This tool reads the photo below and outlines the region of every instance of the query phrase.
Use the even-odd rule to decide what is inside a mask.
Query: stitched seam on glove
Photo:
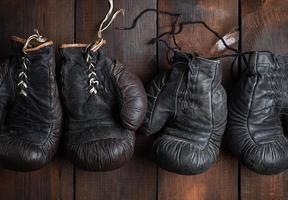
[[[155,85],[157,89],[159,89],[159,91],[157,95],[156,94],[156,98],[154,98],[154,96],[152,97],[156,100],[154,100],[152,109],[150,110],[152,111],[148,111],[151,113],[148,123],[150,128],[152,120],[154,115],[157,103],[158,103],[159,97],[164,89],[165,89],[167,81],[166,83],[165,83],[161,89],[160,89],[155,82],[155,80],[153,80],[153,84]],[[145,130],[148,132],[150,131]]]
[[[256,146],[257,145],[258,145],[256,141],[254,139],[251,134],[251,132],[249,128],[249,120],[251,113],[251,109],[253,102],[253,101],[255,94],[255,88],[257,87],[259,80],[258,74],[256,77],[256,81],[253,87],[252,91],[252,95],[249,99],[249,101],[250,101],[248,105],[250,105],[249,109],[248,110],[248,115],[246,119],[246,128],[249,136]],[[254,65],[254,69],[256,67],[258,58],[258,52],[256,52],[256,57]]]
[[[172,120],[174,120],[176,118],[178,109],[177,104],[178,100],[177,102],[178,96],[178,94],[183,81],[183,77],[184,77],[185,72],[186,71],[182,72],[181,78],[179,83],[177,87],[175,98],[174,103],[175,104],[174,113]]]
[[[117,91],[118,96],[119,94],[120,110],[120,116],[123,111],[123,106],[124,102],[123,98],[124,99],[121,89],[117,83],[120,77],[118,77],[118,75],[121,76],[121,74],[125,69],[123,65],[122,64],[118,65],[117,65],[116,61],[113,61],[110,66],[110,73],[109,73],[111,78],[113,82],[114,87]],[[119,67],[119,72],[117,72],[117,68]],[[123,124],[123,120],[121,120],[122,126]],[[116,74],[114,74],[114,71],[116,71]],[[122,69],[120,68],[121,66],[122,68]]]
[[[213,104],[213,84],[216,79],[217,74],[217,70],[219,66],[219,63],[217,63],[217,65],[214,70],[215,70],[215,72],[213,78],[211,82],[210,92],[211,96],[210,107],[211,105],[211,118],[212,130],[211,134],[210,134],[207,142],[204,148],[205,149],[208,145],[210,142],[212,135],[214,132],[214,119]]]
[[[49,76],[48,80],[49,94],[49,107],[52,108],[52,89],[51,84],[52,86],[51,81],[52,77],[50,76],[52,76],[50,67],[52,66],[48,66],[48,78]],[[51,52],[53,53],[50,52],[49,55],[49,65],[54,63],[50,63],[51,61],[52,58],[53,60],[53,56],[51,56],[55,53]],[[49,109],[50,115],[50,120],[52,120],[52,113],[51,109]],[[50,48],[49,50],[50,51]],[[49,135],[50,137],[50,134]]]

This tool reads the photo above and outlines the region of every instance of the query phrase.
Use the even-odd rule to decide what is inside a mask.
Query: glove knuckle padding
[[[228,131],[227,131],[230,149],[235,154],[240,157],[242,163],[256,172],[264,174],[272,174],[280,172],[284,170],[288,167],[288,141],[284,134],[284,126],[286,122],[285,117],[287,114],[287,85],[287,65],[283,65],[288,62],[287,58],[281,57],[277,61],[274,55],[267,53],[261,53],[257,52],[249,56],[249,65],[246,72],[239,81],[229,102]]]
[[[58,148],[61,133],[62,113],[55,75],[55,70],[54,51],[52,42],[44,46],[27,53],[26,58],[30,61],[27,64],[27,70],[25,71],[27,78],[26,82],[27,86],[25,90],[26,96],[20,93],[21,89],[19,83],[20,74],[23,70],[22,55],[21,56],[22,44],[15,44],[15,55],[10,59],[8,70],[0,87],[1,104],[0,102],[1,115],[5,113],[1,118],[5,118],[1,127],[0,140],[0,161],[3,166],[7,168],[23,171],[28,171],[37,169],[42,167],[54,157]]]
[[[109,59],[100,51],[91,54],[91,62],[93,65],[93,78],[99,82],[96,87],[97,93],[91,95],[88,75],[92,73],[86,60],[85,56],[86,54],[85,47],[67,48],[62,48],[61,51],[65,61],[61,71],[62,82],[61,86],[65,111],[65,152],[73,163],[79,167],[87,170],[104,171],[119,168],[128,160],[132,157],[134,149],[135,137],[134,130],[141,124],[146,107],[146,98],[143,86],[138,78],[129,72],[122,66],[117,64]]]
[[[111,74],[119,91],[120,95],[121,105],[121,109],[120,113],[122,122],[125,127],[131,130],[134,130],[138,129],[144,119],[147,107],[147,99],[146,95],[145,90],[139,78],[133,74],[129,72],[126,68],[118,64],[116,64],[111,67]]]
[[[155,77],[147,87],[148,107],[146,114],[146,116],[141,127],[141,131],[148,135],[158,132],[165,124],[169,117],[169,116],[173,115],[172,111],[168,109],[166,109],[167,105],[173,101],[174,100],[168,101],[168,100],[163,102],[162,96],[164,96],[160,93],[162,92],[166,84],[167,79],[169,75],[167,72],[161,72]]]
[[[160,135],[153,144],[152,151],[156,161],[162,168],[181,174],[195,174],[200,173],[208,169],[215,160],[218,154],[226,123],[226,118],[227,112],[225,91],[220,83],[221,79],[221,71],[217,62],[211,61],[197,57],[193,59],[188,57],[184,54],[176,54],[173,66],[165,86],[159,86],[162,90],[158,96],[158,103],[156,106],[163,107],[160,109],[154,108],[154,113],[146,115],[146,117],[155,116],[159,115],[159,119],[164,112],[164,118],[166,122],[160,131]],[[150,108],[148,102],[148,114]],[[159,131],[152,128],[149,130]]]

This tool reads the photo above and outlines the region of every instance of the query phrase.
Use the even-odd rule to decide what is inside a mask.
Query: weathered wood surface
[[[224,144],[217,162],[205,173],[195,176],[182,176],[167,172],[158,168],[150,159],[149,152],[153,139],[138,134],[134,159],[122,168],[116,171],[100,173],[87,172],[73,167],[62,155],[46,167],[35,172],[27,173],[21,173],[0,169],[0,199],[11,200],[28,200],[57,199],[70,200],[74,199],[79,200],[93,199],[100,200],[136,200],[196,200],[233,200],[238,199],[249,200],[256,199],[267,200],[273,199],[277,200],[288,199],[287,172],[274,176],[262,176],[254,173],[242,166],[238,167],[238,161],[227,152]],[[165,16],[148,13],[141,19],[135,29],[128,31],[116,31],[115,26],[130,25],[134,17],[142,10],[148,8],[154,8],[183,14],[182,20],[203,20],[222,36],[241,25],[242,50],[269,50],[278,53],[287,53],[288,17],[288,2],[284,0],[240,0],[236,1],[226,0],[149,0],[145,1],[137,0],[115,0],[115,8],[125,8],[126,12],[125,17],[119,17],[111,27],[102,34],[108,42],[103,49],[110,57],[115,58],[127,66],[129,70],[137,74],[145,84],[152,78],[159,68],[169,68],[165,58],[166,49],[162,44],[154,45],[147,45],[148,41],[158,33],[168,30],[172,18]],[[89,43],[95,40],[97,36],[97,29],[108,8],[108,2],[101,0],[40,0],[0,0],[0,59],[6,58],[9,53],[9,36],[16,35],[27,37],[36,26],[43,34],[54,41],[57,61],[60,65],[60,58],[58,53],[57,46],[62,43],[81,42]],[[195,51],[206,58],[212,55],[211,50],[218,39],[200,25],[184,27],[183,33],[177,36],[177,41],[184,51],[191,52]],[[233,81],[230,72],[231,59],[222,59],[223,81],[227,91]]]

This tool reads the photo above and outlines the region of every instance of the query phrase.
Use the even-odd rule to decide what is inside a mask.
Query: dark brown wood
[[[197,199],[202,200],[212,200],[216,199],[223,200],[237,199],[237,170],[236,166],[231,165],[231,161],[235,163],[235,161],[225,155],[221,154],[220,158],[218,160],[211,169],[204,173],[199,175],[191,176],[187,176],[177,175],[160,169],[159,176],[159,200],[192,200]]]
[[[261,200],[272,199],[279,200],[288,199],[288,171],[274,176],[265,176],[259,175],[241,166],[241,176],[238,176],[238,162],[222,147],[220,155],[216,163],[205,173],[194,176],[180,176],[157,168],[149,157],[149,151],[153,139],[138,134],[134,158],[122,168],[114,171],[97,173],[75,169],[70,163],[59,157],[43,169],[29,173],[22,173],[0,169],[0,199],[11,200],[42,199],[84,200],[88,199],[103,200],[137,200],[202,200],[226,199]],[[183,13],[182,20],[203,20],[223,36],[238,26],[238,2],[229,0],[145,0],[115,0],[115,8],[125,8],[126,13],[125,17],[119,16],[111,27],[102,34],[108,42],[103,49],[111,57],[117,59],[126,65],[129,70],[140,76],[141,80],[145,83],[150,80],[159,68],[169,68],[165,58],[166,49],[160,43],[159,47],[146,44],[150,39],[155,36],[157,31],[162,32],[169,30],[172,17],[159,16],[158,28],[155,13],[147,13],[140,21],[136,28],[130,31],[116,31],[115,26],[130,25],[135,16],[145,8],[156,8],[158,3],[159,10]],[[98,0],[22,0],[0,0],[0,60],[7,57],[9,53],[9,36],[14,35],[26,37],[33,32],[33,28],[38,28],[40,32],[54,41],[57,60],[59,64],[60,58],[57,47],[61,43],[81,42],[88,43],[96,40],[98,27],[108,8],[108,1]],[[288,53],[288,47],[288,4],[287,0],[241,0],[242,44],[243,50],[268,50],[278,53]],[[212,56],[211,50],[217,39],[199,24],[194,26],[185,27],[182,34],[177,36],[177,41],[184,51],[191,52],[195,51],[203,56]],[[231,59],[222,59],[223,82],[228,90],[233,80],[230,74],[230,67]]]
[[[136,200],[156,199],[156,186],[157,182],[156,167],[147,157],[151,140],[139,135],[137,138],[135,155],[133,159],[122,168],[114,171],[97,173],[76,170],[76,191],[75,196],[77,200],[96,199],[94,200],[111,199],[115,200],[130,199]],[[152,77],[156,70],[155,59],[155,46],[150,46],[146,44],[149,39],[156,35],[156,15],[149,14],[143,18],[136,28],[130,31],[119,31],[115,30],[115,26],[130,25],[135,16],[141,11],[149,7],[156,8],[156,0],[150,0],[144,1],[136,0],[118,0],[113,2],[115,3],[115,8],[125,8],[125,17],[118,17],[110,28],[103,33],[103,37],[108,41],[103,49],[111,58],[115,58],[124,64],[131,71],[137,74],[145,82]],[[97,31],[100,23],[108,9],[108,1],[96,0],[85,0],[81,1],[77,1],[76,9],[76,41],[88,43],[95,41],[97,38]]]
[[[277,53],[288,53],[288,27],[288,20],[287,16],[288,8],[288,2],[284,0],[275,1],[271,0],[255,0],[257,1],[242,0],[242,16],[243,24],[242,22],[243,41],[242,45],[244,50],[268,50]],[[288,173],[287,171],[278,175],[268,176],[260,175],[253,172],[242,166],[241,169],[241,199],[250,200],[272,200],[270,199],[280,200],[288,198],[288,189],[287,185]]]
[[[39,199],[43,200],[58,199],[73,199],[73,179],[72,166],[66,162],[59,160],[57,160],[40,170],[34,172],[26,173],[17,172],[6,170],[1,169],[0,172],[1,179],[0,180],[0,199],[15,200],[25,200],[29,199],[33,200]]]
[[[204,199],[208,200],[219,199],[227,199],[232,200],[238,198],[238,162],[225,152],[221,152],[217,162],[205,173],[195,176],[182,176],[167,172],[163,170],[159,169],[158,194],[159,200],[185,200]],[[182,20],[202,20],[223,36],[231,31],[234,27],[238,27],[238,8],[237,1],[221,0],[214,1],[204,0],[196,0],[190,1],[186,0],[179,2],[180,1],[164,0],[159,0],[159,9],[183,14]],[[184,51],[192,53],[192,52],[196,52],[203,56],[207,57],[212,56],[211,50],[218,40],[214,35],[210,33],[201,25],[196,25],[192,26],[184,27],[182,34],[178,35],[176,40]],[[159,33],[169,30],[168,26],[171,24],[172,17],[159,16]],[[231,81],[229,60],[225,59],[222,63],[223,73],[223,82],[227,83]],[[165,56],[166,50],[161,44],[159,49],[160,65],[168,67],[165,61]]]
[[[73,42],[74,38],[74,0],[68,0],[56,1],[58,0],[40,1],[33,0],[27,1],[10,0],[8,1],[0,1],[0,42],[1,46],[0,53],[0,59],[7,58],[9,53],[10,35],[17,35],[22,37],[26,37],[33,33],[33,28],[38,28],[41,33],[55,42],[55,51],[58,55],[57,45],[62,42],[66,41]],[[41,200],[62,199],[73,200],[73,165],[61,159],[57,159],[43,169],[29,173],[19,173],[1,169],[0,172],[0,199],[10,200],[33,199]]]

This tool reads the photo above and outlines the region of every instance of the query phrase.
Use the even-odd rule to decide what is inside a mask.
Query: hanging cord
[[[176,24],[177,24],[179,20],[182,15],[178,13],[174,13],[166,11],[163,11],[155,9],[154,9],[149,8],[144,10],[137,15],[133,21],[131,26],[127,27],[118,27],[115,29],[120,30],[131,30],[135,28],[138,22],[143,15],[148,12],[154,12],[158,14],[161,14],[170,16],[175,17],[175,19],[173,23],[171,25],[171,30],[167,32],[165,32],[161,34],[157,37],[153,39],[148,42],[150,44],[154,44],[157,40],[157,38],[161,38],[164,36],[169,34],[172,35],[175,31]],[[170,49],[176,49],[171,47],[167,43],[162,40],[160,40],[158,41],[164,42],[166,46]],[[176,48],[180,50],[181,48],[176,44]],[[176,43],[176,41],[174,42]]]
[[[182,15],[178,13],[174,13],[166,11],[163,11],[149,8],[144,10],[137,15],[133,21],[131,26],[127,27],[118,27],[115,29],[120,30],[131,30],[135,28],[138,22],[142,16],[146,13],[150,12],[154,12],[158,14],[166,15],[170,16],[175,17],[175,19],[171,25],[171,30],[163,33],[158,36],[155,38],[151,39],[148,43],[149,44],[154,44],[157,42],[162,42],[168,49],[167,53],[166,54],[166,59],[169,60],[169,54],[170,52],[174,52],[178,50],[180,51],[181,50],[180,46],[176,43],[175,32],[176,26],[179,22],[179,20]],[[159,38],[165,37],[164,36],[167,35],[172,35],[175,46],[176,47],[172,47],[164,40]]]
[[[149,9],[146,9],[141,12],[137,15],[133,21],[131,26],[127,27],[118,27],[115,29],[120,30],[131,30],[135,28],[139,20],[145,13],[150,12],[154,12],[160,14],[167,15],[178,18],[182,15],[178,13],[174,13],[166,11],[162,11],[155,9],[147,8]]]
[[[171,26],[171,30],[163,33],[156,37],[151,39],[148,44],[152,44],[152,45],[156,43],[157,42],[162,42],[168,49],[168,51],[166,53],[166,58],[168,62],[169,63],[170,63],[169,54],[171,52],[175,53],[176,52],[181,51],[181,47],[177,44],[175,34],[176,26],[179,20],[179,16],[177,16],[175,20]],[[168,42],[162,39],[161,38],[168,34],[171,35],[172,35],[173,41],[175,47],[171,47],[168,43]]]
[[[235,54],[225,55],[209,58],[206,59],[218,59],[222,58],[227,57],[238,56],[240,53],[237,49],[230,47],[220,35],[219,33],[218,33],[210,27],[203,21],[186,21],[179,23],[178,24],[178,19],[172,25],[171,31],[162,33],[162,34],[157,37],[153,38],[151,44],[153,44],[157,41],[162,42],[167,46],[168,50],[166,54],[167,59],[169,63],[171,63],[171,59],[169,58],[169,54],[172,50],[175,54],[175,50],[181,50],[181,49],[177,43],[176,40],[176,35],[180,34],[183,31],[184,27],[185,26],[190,25],[199,24],[203,25],[206,29],[215,35],[218,39],[222,41],[223,45],[228,49],[236,53]],[[173,48],[168,45],[168,43],[161,39],[160,38],[168,34],[172,35],[174,46],[178,47],[177,48]],[[234,62],[233,60],[233,66],[236,60],[238,58],[236,57]],[[176,26],[179,26],[178,30],[177,30]],[[198,54],[194,52],[193,54],[196,55]]]
[[[175,20],[171,25],[171,30],[163,33],[159,35],[155,38],[152,38],[149,43],[149,44],[153,44],[157,41],[160,41],[165,43],[165,44],[168,48],[170,50],[176,49],[180,51],[181,51],[181,47],[177,44],[175,35],[176,37],[175,31],[176,33],[176,27],[179,22],[180,16],[182,16],[178,14],[175,19]],[[165,42],[166,41],[159,39],[165,36],[166,35],[172,35],[173,42],[175,47],[170,47],[167,42]]]
[[[223,55],[220,56],[207,58],[208,59],[212,59],[212,60],[224,58],[229,57],[234,57],[234,58],[231,64],[231,73],[234,77],[233,67],[236,62],[237,59],[242,58],[246,66],[243,71],[239,72],[241,73],[245,71],[248,67],[249,63],[246,58],[245,56],[248,54],[252,54],[254,52],[252,51],[246,52],[242,52],[234,48],[229,46],[220,34],[214,30],[207,24],[203,21],[187,21],[179,22],[179,20],[182,15],[178,13],[173,13],[165,11],[160,11],[156,9],[145,9],[134,19],[132,25],[129,27],[118,27],[115,29],[122,30],[130,30],[134,28],[141,17],[147,12],[156,12],[156,13],[168,15],[176,17],[174,22],[171,25],[171,30],[166,32],[162,33],[156,37],[151,39],[149,43],[150,44],[155,44],[156,42],[160,42],[164,43],[168,50],[166,54],[166,57],[169,63],[174,62],[172,61],[173,57],[169,59],[169,53],[172,52],[175,54],[176,52],[181,51],[181,47],[177,44],[176,37],[176,35],[182,33],[184,26],[191,25],[200,24],[204,26],[207,30],[215,35],[222,42],[225,47],[235,53]],[[166,35],[171,35],[173,40],[173,43],[175,47],[171,47],[164,39],[160,39]],[[195,53],[189,54],[195,56],[200,56]],[[267,52],[269,51],[264,51]]]
[[[176,39],[176,35],[180,34],[183,30],[184,26],[194,24],[202,24],[205,28],[211,32],[219,39],[220,39],[226,48],[234,52],[239,53],[239,51],[229,46],[225,41],[220,35],[220,34],[215,31],[211,28],[203,21],[186,21],[179,23],[179,20],[182,15],[178,13],[174,13],[166,11],[162,11],[155,9],[145,9],[137,15],[133,21],[132,25],[128,27],[118,27],[115,29],[122,30],[131,30],[135,28],[138,22],[143,15],[148,12],[155,12],[159,14],[162,14],[171,16],[176,17],[174,21],[171,25],[171,30],[163,33],[156,37],[151,39],[148,44],[153,44],[157,41],[162,42],[166,45],[165,46],[169,49],[169,53],[170,51],[181,50],[181,47],[177,44]],[[167,42],[159,38],[165,37],[164,36],[167,35],[172,35],[173,41],[175,47],[171,47]],[[179,26],[178,30],[177,31],[177,26]]]
[[[243,53],[238,50],[234,48],[229,46],[220,34],[214,30],[207,24],[203,21],[186,21],[179,23],[179,29],[172,34],[174,39],[176,34],[177,35],[181,33],[183,31],[184,27],[184,26],[191,25],[200,24],[204,26],[208,31],[212,33],[222,42],[225,47],[235,53],[233,54],[228,54],[215,57],[210,57],[207,59],[212,59],[212,60],[224,58],[229,57],[234,57],[230,67],[231,69],[231,75],[234,76],[234,72],[233,67],[236,62],[236,61],[238,58],[242,58],[246,66],[244,70],[246,70],[247,69],[249,64],[245,56],[246,55],[250,52],[247,52]],[[174,43],[176,42],[175,38],[174,40],[173,38]],[[173,29],[176,30],[176,28]]]
[[[102,32],[103,32],[109,27],[119,14],[122,14],[124,17],[124,9],[120,9],[115,12],[112,16],[109,22],[107,21],[110,17],[113,11],[114,7],[114,5],[113,0],[109,0],[109,3],[110,7],[108,12],[103,20],[100,25],[97,36],[99,37],[97,39],[93,44],[89,45],[90,50],[94,52],[95,52],[106,43],[106,39],[105,41],[102,36]],[[105,25],[104,27],[105,23],[107,23],[106,26]]]
[[[95,52],[100,48],[107,42],[103,38],[102,33],[109,27],[119,14],[125,15],[124,14],[124,10],[122,9],[117,10],[112,16],[114,5],[113,0],[109,0],[109,4],[110,8],[109,8],[108,12],[102,21],[100,25],[98,30],[97,39],[95,42],[91,43],[87,46],[85,50],[86,56],[85,60],[88,67],[89,74],[88,75],[89,93],[95,95],[99,92],[98,91],[100,83],[96,73],[96,67],[95,62],[92,57],[91,52]]]
[[[223,44],[226,48],[234,52],[235,53],[222,55],[215,57],[209,57],[206,59],[210,59],[214,60],[223,58],[232,57],[234,58],[232,62],[230,67],[231,71],[231,76],[234,77],[234,66],[237,60],[238,59],[242,59],[244,62],[245,66],[243,70],[239,69],[238,68],[237,74],[241,74],[247,70],[249,66],[249,62],[246,57],[248,55],[250,55],[254,53],[254,51],[250,51],[242,52],[234,48],[229,46],[220,34],[214,30],[207,24],[203,21],[186,21],[179,23],[179,29],[173,33],[172,32],[173,40],[175,46],[179,46],[176,42],[175,38],[177,38],[175,36],[179,34],[183,31],[184,26],[198,24],[202,24],[205,28],[216,36]],[[271,51],[257,51],[260,52],[272,53]],[[154,38],[151,40],[159,40],[160,42],[159,37],[158,38]],[[198,56],[198,55],[194,53],[193,52],[194,56]],[[173,25],[177,27],[177,23]],[[173,30],[176,30],[176,27],[174,27]],[[165,34],[164,32],[163,36]]]
[[[226,48],[236,53],[241,53],[237,49],[230,47],[220,35],[220,34],[215,31],[210,27],[203,21],[186,21],[179,23],[175,23],[171,26],[174,26],[170,29],[175,31],[171,32],[166,32],[162,34],[157,37],[153,38],[151,41],[155,42],[154,43],[162,37],[167,34],[171,34],[173,39],[173,42],[176,47],[179,47],[178,49],[182,50],[181,49],[179,46],[176,41],[176,35],[180,34],[183,30],[184,26],[198,24],[202,24],[205,28],[216,36],[223,44]],[[176,26],[179,26],[178,30],[176,32]],[[218,58],[222,58],[220,57],[215,57],[214,59]]]
[[[113,22],[119,14],[125,15],[124,14],[124,10],[122,9],[117,10],[113,15],[112,15],[114,7],[113,0],[109,0],[109,3],[110,7],[107,14],[106,15],[102,21],[99,27],[97,37],[98,37],[96,41],[88,45],[85,50],[86,56],[85,60],[88,67],[89,74],[88,75],[89,93],[92,95],[96,95],[98,92],[99,87],[100,83],[96,73],[96,66],[94,62],[92,57],[91,52],[95,52],[105,44],[106,44],[106,40],[103,39],[102,34]]]
[[[180,34],[183,30],[184,26],[191,25],[200,24],[204,26],[208,31],[212,33],[219,39],[220,39],[224,46],[228,49],[234,52],[238,53],[241,52],[236,49],[231,47],[230,47],[220,35],[219,33],[214,30],[207,24],[203,21],[184,21],[179,24],[179,29],[173,34],[177,35]]]

